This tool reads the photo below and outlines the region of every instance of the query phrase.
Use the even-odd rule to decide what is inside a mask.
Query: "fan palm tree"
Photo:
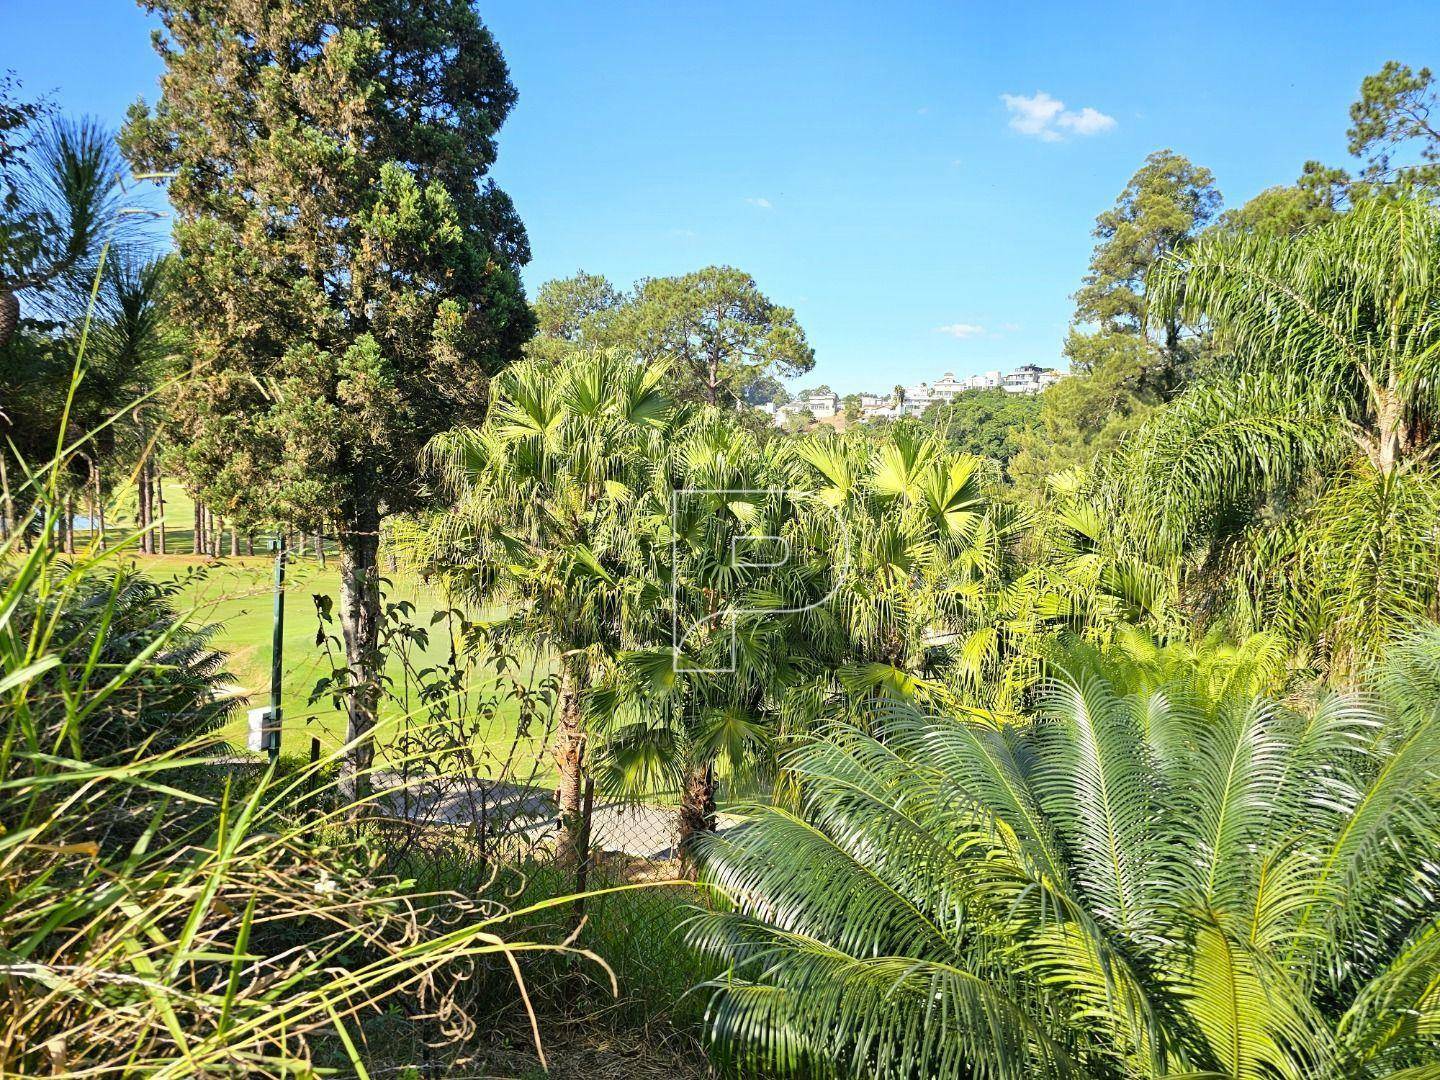
[[[994,523],[982,483],[980,458],[948,452],[938,440],[900,429],[876,441],[850,435],[807,440],[797,446],[792,486],[813,492],[793,531],[793,547],[831,563],[832,573],[819,584],[826,590],[823,610],[835,620],[847,663],[917,673],[928,642],[949,627],[957,613],[956,592],[972,579],[993,571],[1003,553],[990,528]]]
[[[990,497],[982,459],[951,451],[939,440],[901,429],[872,440],[850,437],[809,440],[797,447],[793,484],[816,494],[787,536],[791,548],[824,565],[827,572],[790,604],[812,603],[810,638],[815,656],[832,671],[851,704],[882,696],[1010,711],[1021,688],[1034,683],[1033,654],[1041,641],[1074,622],[1061,618],[1050,576],[1027,568],[1018,557],[1035,525],[1034,517]],[[810,721],[841,706],[835,695],[808,694]]]
[[[765,447],[725,409],[700,408],[673,434],[664,467],[653,471],[650,489],[637,494],[641,510],[634,518],[650,560],[640,579],[659,585],[659,595],[628,628],[634,644],[620,656],[606,695],[596,697],[596,722],[607,734],[603,774],[609,788],[626,794],[661,788],[680,791],[678,850],[686,856],[693,836],[715,827],[717,769],[723,768],[733,783],[761,775],[781,719],[775,701],[814,669],[804,639],[795,634],[794,612],[776,599],[776,582],[805,569],[791,565],[775,544],[794,512],[793,495],[776,471],[776,444]]]
[[[1440,416],[1440,210],[1416,201],[1372,201],[1295,238],[1226,230],[1206,235],[1157,269],[1150,287],[1155,311],[1180,311],[1187,322],[1208,321],[1220,346],[1234,356],[1234,368],[1191,390],[1159,413],[1111,472],[1121,533],[1137,537],[1148,558],[1182,567],[1191,599],[1213,598],[1246,629],[1279,624],[1298,640],[1312,638],[1341,673],[1379,652],[1396,633],[1437,608],[1436,539],[1440,532],[1440,491],[1436,468],[1436,423]]]
[[[0,348],[10,343],[20,316],[19,294],[87,274],[100,249],[121,220],[120,187],[123,174],[120,156],[110,135],[93,122],[55,119],[42,129],[5,179],[0,201]]]
[[[730,903],[696,918],[693,941],[728,967],[711,987],[710,1031],[720,1051],[739,1067],[853,1077],[1171,1077],[1292,1078],[1433,1077],[1440,1054],[1440,874],[1433,857],[1440,840],[1440,630],[1399,646],[1368,697],[1323,695],[1301,709],[1265,697],[1283,655],[1274,638],[1191,652],[1126,634],[1123,646],[1103,651],[1084,644],[1057,655],[1031,724],[998,726],[982,717],[929,716],[902,702],[886,705],[874,733],[845,724],[792,750],[784,761],[797,780],[794,801],[756,810],[749,828],[698,844],[704,876]]]
[[[970,629],[958,637],[951,650],[961,685],[972,699],[1005,716],[1020,708],[1041,678],[1046,652],[1058,634],[1070,635],[1103,646],[1128,627],[1142,625],[1168,639],[1184,633],[1173,565],[1151,563],[1132,551],[1116,551],[1112,540],[1113,525],[1085,470],[1075,468],[1048,477],[1046,497],[1039,506],[1016,512],[1010,531],[1024,535],[1013,573],[1003,577],[999,586],[975,591],[970,598]]]
[[[441,581],[455,596],[478,605],[500,605],[505,613],[491,629],[497,636],[554,658],[558,666],[554,752],[558,767],[563,859],[577,860],[586,747],[585,701],[628,641],[626,624],[656,599],[658,584],[632,572],[647,563],[633,522],[634,492],[649,485],[648,473],[664,460],[664,438],[674,418],[671,403],[661,390],[664,368],[638,366],[615,354],[576,352],[560,363],[528,360],[507,370],[495,380],[490,412],[481,428],[455,431],[437,439],[430,452],[456,504],[451,511],[402,531],[400,540],[420,569]]]

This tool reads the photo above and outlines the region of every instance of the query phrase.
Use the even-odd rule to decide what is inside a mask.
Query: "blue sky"
[[[1307,157],[1344,165],[1347,112],[1362,77],[1393,57],[1416,67],[1440,65],[1440,3],[1398,0],[1372,10],[1352,2],[1078,3],[758,0],[641,2],[483,0],[479,8],[506,52],[521,99],[502,135],[496,179],[512,194],[529,229],[535,258],[526,275],[529,286],[583,268],[621,283],[721,262],[743,267],[775,301],[794,307],[817,352],[817,369],[801,383],[827,382],[843,393],[1033,362],[1058,364],[1074,290],[1087,262],[1093,222],[1149,151],[1168,146],[1211,168],[1230,206],[1269,185],[1292,181]],[[118,124],[129,101],[154,92],[158,67],[144,14],[125,0],[0,0],[0,69],[14,69],[30,91],[53,91],[60,107]]]

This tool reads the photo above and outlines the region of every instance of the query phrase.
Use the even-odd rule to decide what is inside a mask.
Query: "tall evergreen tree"
[[[1440,188],[1440,121],[1432,115],[1440,105],[1440,83],[1427,67],[1416,71],[1392,59],[1362,81],[1359,99],[1350,108],[1352,127],[1347,131],[1349,151],[1365,162],[1361,177],[1368,190],[1396,193],[1420,193],[1432,199]]]
[[[164,24],[156,46],[166,66],[159,103],[133,107],[123,144],[138,170],[168,172],[178,254],[176,315],[194,342],[194,372],[175,406],[189,482],[218,516],[247,529],[261,523],[333,531],[341,550],[341,615],[350,679],[348,788],[364,787],[380,682],[378,542],[383,517],[419,506],[427,495],[417,479],[416,458],[431,436],[482,413],[489,374],[515,357],[534,326],[518,273],[529,257],[527,236],[509,198],[484,177],[496,158],[496,134],[516,98],[500,48],[466,0],[322,0],[257,4],[244,0],[141,0]]]
[[[1183,326],[1171,315],[1152,321],[1146,298],[1146,280],[1152,267],[1169,254],[1181,248],[1213,219],[1222,201],[1210,171],[1167,149],[1151,153],[1132,177],[1111,208],[1098,215],[1094,232],[1097,242],[1081,289],[1075,294],[1077,322],[1094,324],[1102,334],[1143,335],[1150,324],[1158,331],[1160,349],[1145,376],[1150,388],[1165,396],[1176,390],[1189,359],[1182,337]]]

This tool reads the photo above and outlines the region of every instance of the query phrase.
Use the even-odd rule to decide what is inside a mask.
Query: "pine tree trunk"
[[[347,741],[351,746],[342,765],[339,789],[347,803],[366,797],[370,789],[370,771],[373,761],[373,729],[377,719],[381,673],[379,644],[380,596],[377,562],[379,511],[372,509],[357,516],[340,538],[340,620],[351,684],[348,702]]]
[[[696,766],[687,771],[681,798],[677,839],[677,851],[683,863],[693,868],[693,838],[697,835],[714,832],[716,823],[716,787],[713,763],[702,766]]]
[[[557,797],[560,831],[557,841],[557,859],[560,867],[571,870],[577,869],[584,854],[581,850],[584,835],[583,804],[586,740],[579,695],[580,680],[575,659],[568,657],[562,661],[561,678],[556,705],[557,715],[553,752],[559,774]]]
[[[239,556],[239,536],[237,528],[232,524],[230,532],[230,556],[234,558]]]
[[[255,553],[255,540],[253,534],[247,534],[246,543],[247,551],[247,555],[253,557]]]
[[[325,551],[323,534],[317,530],[314,539],[314,543],[317,556],[319,563],[322,568],[326,567],[326,551]]]
[[[193,506],[192,555],[203,555],[203,508],[201,503],[196,501]]]
[[[64,499],[64,516],[61,522],[61,536],[65,553],[75,555],[74,512],[74,500],[73,495],[67,494]]]

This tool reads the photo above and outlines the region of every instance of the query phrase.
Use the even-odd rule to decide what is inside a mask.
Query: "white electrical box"
[[[256,752],[278,752],[280,745],[281,723],[281,711],[270,706],[248,710],[248,728],[247,749]]]

